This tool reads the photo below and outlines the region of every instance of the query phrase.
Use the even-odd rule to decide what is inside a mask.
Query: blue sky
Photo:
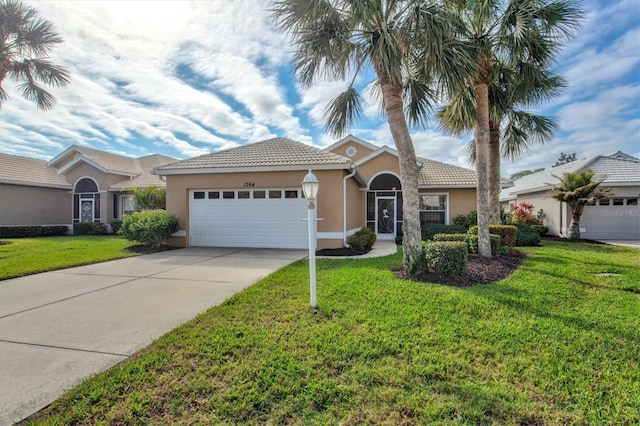
[[[287,38],[277,32],[270,20],[266,0],[218,0],[189,2],[75,1],[30,1],[56,28],[66,41],[54,50],[52,60],[67,67],[73,76],[70,87],[52,89],[59,102],[52,111],[42,112],[15,92],[13,81],[2,83],[12,97],[0,109],[0,152],[44,159],[52,158],[70,145],[77,144],[135,157],[159,152],[179,159],[279,136],[322,147],[337,141],[324,133],[322,113],[327,101],[343,90],[346,83],[326,81],[309,88],[300,88],[290,70],[291,48]],[[636,0],[614,1],[584,1],[587,17],[580,32],[564,49],[555,69],[567,78],[570,85],[559,98],[535,112],[557,117],[561,129],[552,143],[536,146],[520,160],[503,162],[502,173],[506,177],[520,170],[551,166],[563,151],[582,158],[619,150],[640,157],[640,3]],[[443,135],[434,126],[412,132],[417,155],[470,168],[464,149],[470,137],[458,139]],[[364,116],[350,132],[374,144],[394,146],[384,116],[380,116],[378,105],[372,102],[366,107]]]

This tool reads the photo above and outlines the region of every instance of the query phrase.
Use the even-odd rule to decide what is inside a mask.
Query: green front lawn
[[[10,242],[10,244],[0,245],[0,280],[22,276],[36,273],[126,257],[137,254],[124,249],[133,243],[117,236],[66,236],[64,237],[29,238],[21,239],[2,239],[3,242]]]
[[[38,415],[34,423],[55,424],[361,424],[546,424],[640,424],[640,258],[638,250],[610,246],[548,242],[544,246],[525,249],[530,255],[513,276],[496,284],[459,288],[397,280],[389,270],[401,262],[400,254],[380,259],[318,261],[318,311],[308,308],[308,268],[305,260],[290,265],[164,336],[129,360],[85,382]]]

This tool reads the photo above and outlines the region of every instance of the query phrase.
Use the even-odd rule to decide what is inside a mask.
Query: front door
[[[377,219],[376,220],[376,230],[379,238],[384,239],[391,239],[395,238],[396,208],[395,209],[396,197],[377,197],[376,204],[377,209],[376,212]]]
[[[86,200],[81,200],[81,212],[80,221],[83,222],[92,222],[94,221],[94,217],[93,212],[94,214],[93,200],[88,200],[84,199]]]

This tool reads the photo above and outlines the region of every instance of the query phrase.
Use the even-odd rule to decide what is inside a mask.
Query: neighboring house
[[[133,158],[75,145],[70,147],[49,161],[4,154],[0,154],[0,226],[23,225],[66,225],[71,227],[74,222],[101,222],[107,224],[134,210],[130,191],[131,187],[165,186],[165,182],[151,172],[153,168],[177,161],[177,159],[160,155],[151,155],[138,158]]]
[[[597,156],[568,163],[525,176],[515,181],[513,186],[502,190],[500,196],[501,204],[507,212],[513,204],[523,200],[533,203],[537,212],[542,211],[543,222],[548,228],[551,235],[566,237],[571,219],[571,210],[567,205],[551,198],[551,188],[558,184],[564,173],[592,169],[596,174],[596,178],[606,176],[601,187],[611,190],[611,197],[599,201],[594,205],[586,206],[580,220],[580,238],[602,240],[640,240],[640,160],[619,151],[611,154]]]
[[[397,152],[387,146],[379,147],[350,135],[323,150],[284,138],[277,138],[201,156],[155,168],[154,173],[164,177],[167,184],[167,210],[179,217],[181,230],[169,243],[178,246],[206,246],[302,248],[308,247],[307,222],[307,203],[303,198],[301,182],[310,169],[320,181],[318,200],[318,248],[342,247],[348,237],[365,225],[375,230],[379,239],[393,239],[402,234],[402,190]],[[471,170],[420,158],[419,190],[421,194],[421,219],[423,223],[449,224],[455,215],[467,213],[476,208],[476,174]]]

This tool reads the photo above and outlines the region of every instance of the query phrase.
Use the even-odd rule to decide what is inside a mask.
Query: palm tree
[[[295,46],[294,65],[296,74],[303,86],[310,86],[319,78],[351,79],[348,89],[330,102],[326,109],[327,129],[335,136],[342,135],[359,116],[362,110],[362,97],[354,86],[356,76],[371,70],[375,76],[371,84],[375,92],[379,95],[398,154],[403,191],[403,229],[404,267],[407,274],[412,276],[422,271],[424,266],[420,230],[418,180],[419,169],[408,125],[424,125],[437,94],[430,85],[436,76],[446,76],[443,85],[463,78],[465,54],[452,26],[456,20],[437,4],[414,0],[283,0],[274,3],[273,14],[280,29],[291,34]]]
[[[490,97],[490,88],[498,66],[503,62],[516,71],[519,63],[522,81],[530,81],[535,75],[528,75],[530,71],[548,68],[564,41],[568,39],[578,27],[583,14],[574,0],[485,0],[481,1],[449,0],[445,2],[463,20],[465,27],[461,36],[474,48],[476,68],[474,73],[468,80],[464,88],[472,94],[474,101],[474,139],[477,177],[478,183],[477,187],[479,254],[486,257],[491,257],[489,233],[489,224],[491,220],[491,212],[489,196],[491,183],[495,186],[496,177],[490,178],[491,162],[499,158],[499,149],[497,144],[491,145],[491,132],[498,134],[501,123],[492,119]]]
[[[134,203],[136,210],[151,210],[166,209],[166,189],[158,186],[148,186],[150,187],[136,188],[131,188]]]
[[[550,100],[560,94],[560,89],[566,86],[565,79],[539,67],[527,73],[528,79],[521,78],[523,74],[512,68],[502,61],[497,60],[492,72],[489,86],[490,132],[488,168],[489,190],[490,224],[499,224],[501,220],[499,197],[500,189],[500,174],[501,158],[512,159],[518,158],[528,151],[533,143],[544,143],[552,138],[557,127],[554,119],[528,112],[520,108],[537,106],[543,101]],[[475,115],[475,100],[473,91],[462,85],[457,92],[450,94],[449,103],[440,108],[437,115],[442,129],[451,134],[460,135],[473,129],[477,122]],[[470,160],[475,163],[475,144],[472,140],[467,147]],[[519,63],[517,69],[526,65]]]
[[[53,26],[48,20],[40,17],[35,9],[18,0],[0,0],[0,108],[9,95],[2,87],[2,83],[7,77],[20,82],[18,88],[26,98],[36,103],[37,107],[43,110],[51,109],[55,103],[55,97],[39,85],[38,82],[53,86],[63,86],[70,82],[69,73],[65,68],[55,65],[48,60],[48,56],[55,45],[63,41],[61,37],[54,31]]]
[[[605,179],[605,175],[595,179],[595,173],[588,169],[575,173],[565,173],[562,178],[554,176],[561,181],[558,185],[554,185],[552,192],[552,197],[560,201],[567,203],[571,209],[572,218],[569,226],[568,235],[568,240],[580,240],[579,222],[584,208],[587,204],[592,204],[597,200],[609,196],[609,191],[599,187]]]

